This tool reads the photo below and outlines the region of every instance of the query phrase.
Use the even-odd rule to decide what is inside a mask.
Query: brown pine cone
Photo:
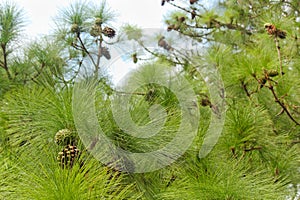
[[[190,4],[193,4],[199,0],[190,0]]]
[[[102,31],[102,33],[106,36],[110,38],[113,38],[114,37],[116,33],[115,30],[109,27],[105,27]]]
[[[112,59],[111,58],[111,56],[108,48],[106,47],[102,47],[101,50],[101,57],[102,55],[108,60]]]
[[[61,152],[58,153],[58,155],[57,160],[58,160],[60,165],[63,169],[68,168],[72,168],[75,162],[75,161],[79,156],[79,152],[80,152],[75,145],[66,145]]]

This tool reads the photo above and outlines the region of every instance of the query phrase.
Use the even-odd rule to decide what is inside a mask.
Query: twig
[[[279,114],[281,114],[285,112],[287,115],[296,125],[300,125],[300,124],[292,115],[288,109],[289,108],[285,105],[286,104],[279,99],[282,97],[278,97],[278,96],[275,91],[272,82],[275,82],[276,85],[278,83],[276,82],[270,78],[268,73],[265,69],[264,74],[264,81],[265,79],[268,83],[268,85],[267,86],[264,82],[263,86],[267,87],[271,92],[275,100],[275,102],[279,104],[282,109]],[[257,78],[255,74],[253,76],[257,81],[260,85],[261,83],[260,79]]]
[[[248,149],[247,150],[245,147],[244,152],[249,152],[255,150],[260,150],[263,148],[260,146],[256,146],[258,147],[252,147]]]
[[[274,99],[275,97],[275,102],[279,104],[284,111],[288,116],[296,125],[300,125],[300,123],[296,121],[289,111],[286,105],[281,101],[280,100],[276,93],[272,84],[270,80],[268,80],[269,84],[268,88],[270,88],[268,89],[272,92]]]
[[[159,57],[160,54],[153,52],[148,48],[140,41],[137,41],[140,46],[141,44],[142,49],[143,48],[149,53],[156,57]]]
[[[143,96],[148,95],[146,93],[138,92],[132,92],[132,93],[121,91],[114,90],[114,92],[121,94],[128,95],[139,95]]]
[[[247,87],[247,83],[244,82],[244,80],[241,80],[241,83],[242,87],[246,94],[249,99],[251,99],[251,96],[256,93],[258,92],[258,88],[255,90],[251,92],[249,91]],[[257,78],[256,80],[259,82],[259,81]]]
[[[280,69],[280,76],[282,76],[283,75],[282,62],[280,49],[278,37],[276,35],[275,38],[274,38],[277,51],[279,61]],[[278,66],[277,69],[278,71]]]
[[[192,14],[194,12],[187,9],[177,5],[171,2],[168,2],[169,4],[175,7],[184,11]],[[196,13],[193,14],[197,15],[196,16],[201,17],[203,16]]]
[[[241,82],[243,90],[244,90],[247,96],[247,97],[251,98],[251,95],[248,90],[247,85],[244,81],[243,79]]]
[[[84,52],[87,53],[87,54],[89,57],[94,66],[97,67],[97,65],[94,60],[93,58],[89,52],[86,48],[79,34],[78,33],[77,37],[81,45],[81,47],[82,47]]]
[[[9,70],[7,60],[8,53],[6,48],[6,44],[1,44],[1,46],[3,53],[2,52],[3,56],[3,65],[0,65],[6,72],[7,76],[9,80],[12,80],[12,77]]]
[[[159,57],[162,55],[158,53],[152,51],[148,48],[140,41],[138,41],[138,44],[146,51],[155,57]],[[175,64],[183,65],[183,63],[178,60],[176,56],[177,62],[173,60],[166,58],[167,60]]]
[[[97,59],[95,69],[95,75],[98,76],[98,73],[100,64],[100,60],[103,54],[103,49],[102,44],[104,40],[103,39],[102,34],[101,34],[99,39],[97,40],[99,41],[98,50]]]

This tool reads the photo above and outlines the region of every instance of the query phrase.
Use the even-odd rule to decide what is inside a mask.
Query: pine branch
[[[295,119],[289,111],[287,107],[284,103],[284,102],[281,101],[276,93],[272,84],[270,80],[268,78],[269,85],[268,87],[272,94],[275,99],[275,102],[279,104],[280,106],[291,120],[297,125],[300,125],[300,123],[295,120]]]
[[[203,16],[196,13],[192,13],[194,12],[187,9],[177,5],[171,2],[168,2],[169,4],[177,8],[182,10],[191,14],[194,14],[196,16],[201,17]]]
[[[212,30],[209,32],[201,34],[202,35],[191,33],[187,33],[180,30],[174,30],[181,34],[189,37],[196,38],[202,38],[207,36],[210,35],[216,31],[214,28],[213,30]]]
[[[289,118],[297,125],[300,125],[300,124],[292,115],[288,109],[287,105],[283,102],[280,99],[276,93],[274,89],[274,87],[272,83],[273,82],[278,83],[276,82],[270,78],[269,73],[269,72],[265,70],[264,73],[264,78],[262,78],[268,82],[268,86],[264,83],[262,84],[261,80],[257,78],[255,74],[253,74],[253,76],[262,87],[264,86],[268,88],[271,92],[275,100],[275,102],[279,104],[282,109],[279,114],[286,113]],[[248,94],[246,89],[246,91],[247,97],[250,93],[248,91]]]
[[[238,25],[239,24],[225,23],[224,23],[215,19],[213,19],[212,22],[218,26],[212,27],[209,28],[223,27],[227,28],[231,30],[236,30],[241,31],[247,34],[248,35],[252,35],[252,32],[243,27]],[[198,17],[202,18],[203,16],[199,14],[187,9],[177,5],[171,2],[167,2],[173,6],[186,12],[194,15]]]

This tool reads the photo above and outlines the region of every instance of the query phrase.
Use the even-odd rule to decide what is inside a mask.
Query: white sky
[[[117,14],[116,21],[117,28],[124,24],[128,23],[133,25],[137,25],[142,28],[166,28],[163,24],[163,16],[166,15],[172,6],[169,5],[161,6],[161,0],[107,0],[108,7]],[[32,39],[44,34],[50,33],[50,32],[54,27],[54,23],[53,21],[54,17],[58,15],[59,10],[69,6],[69,5],[76,0],[10,0],[14,2],[20,7],[24,9],[27,22],[25,29],[26,36],[24,38]],[[135,65],[131,62],[123,62],[121,59],[114,62],[112,66],[109,67],[109,74],[112,75],[113,82],[116,83],[132,69],[136,68],[137,65]],[[91,0],[88,2],[98,3],[100,4],[103,0]]]

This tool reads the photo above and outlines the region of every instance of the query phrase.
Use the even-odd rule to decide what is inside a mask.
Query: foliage
[[[1,45],[0,54],[0,63],[1,75],[5,74],[8,80],[12,80],[12,75],[10,69],[9,70],[10,61],[9,57],[10,57],[17,43],[15,43],[20,36],[24,26],[25,22],[23,18],[24,14],[24,11],[18,8],[15,4],[7,2],[3,2],[5,3],[0,4],[0,47]],[[1,83],[2,87],[1,88],[0,93],[4,93],[3,92],[10,87],[9,84],[7,84],[5,79],[1,79]]]
[[[207,3],[195,0],[187,1],[163,1],[162,5],[174,8],[165,18],[166,32],[148,35],[139,27],[126,24],[118,33],[112,25],[115,15],[104,1],[99,4],[76,1],[60,11],[56,19],[57,28],[52,34],[31,42],[20,51],[15,50],[24,24],[23,11],[13,4],[0,2],[0,77],[0,199],[192,199],[296,199],[300,181],[299,171],[300,93],[299,4],[298,0],[273,1],[255,0],[226,0]],[[196,95],[188,117],[196,131],[195,138],[189,148],[181,157],[165,168],[145,173],[122,172],[113,168],[113,164],[105,166],[88,151],[93,147],[86,147],[79,136],[75,125],[72,101],[77,83],[94,79],[95,93],[88,95],[93,98],[98,124],[115,146],[131,152],[140,153],[150,152],[162,148],[171,141],[178,132],[183,115],[180,99],[168,86],[158,84],[160,80],[181,85],[182,93],[190,86]],[[105,65],[113,56],[112,45],[124,39],[130,41],[133,63],[140,64],[131,77],[119,87],[114,87],[105,71]],[[220,90],[216,93],[226,103],[226,117],[221,136],[211,152],[204,159],[198,156],[213,117],[225,113],[214,99],[214,94],[209,88],[216,85]],[[118,121],[115,112],[116,107],[120,109],[117,116],[124,116],[146,133],[159,129],[156,135],[147,139],[134,137],[126,126]],[[213,81],[217,71],[222,79],[222,84]],[[150,48],[146,45],[154,41],[158,48]],[[88,100],[83,94],[79,95],[83,104]],[[128,103],[123,99],[130,96]],[[138,47],[143,50],[135,51]]]

